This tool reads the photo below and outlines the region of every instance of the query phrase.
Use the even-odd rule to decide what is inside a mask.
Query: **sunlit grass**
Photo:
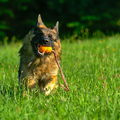
[[[79,41],[71,43],[66,41],[62,41],[62,57],[61,64],[63,72],[70,89],[70,92],[65,91],[64,89],[59,87],[57,91],[49,96],[45,97],[42,93],[37,96],[31,94],[24,98],[23,95],[23,91],[19,89],[17,74],[19,66],[19,60],[18,51],[22,44],[12,44],[8,45],[0,46],[0,79],[0,119],[18,119],[16,120],[23,119],[38,120],[49,119],[54,120],[60,119],[64,120],[68,119],[72,120],[77,119],[85,119],[83,120],[90,119],[120,119],[120,59],[120,50],[119,46],[120,42],[119,38],[120,36],[113,36],[115,37],[110,37],[103,39],[95,39],[84,41]],[[59,83],[64,83],[59,73]]]

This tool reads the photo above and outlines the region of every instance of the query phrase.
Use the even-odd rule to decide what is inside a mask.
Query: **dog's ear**
[[[58,34],[59,32],[59,21],[57,21],[55,26],[53,27],[53,31],[54,29]]]
[[[39,13],[38,18],[36,26],[41,27],[46,27],[42,21],[41,16]]]

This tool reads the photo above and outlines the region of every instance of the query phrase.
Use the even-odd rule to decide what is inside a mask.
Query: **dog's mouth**
[[[37,54],[38,54],[42,56],[44,56],[44,53],[46,53],[39,50],[41,49],[39,49],[41,45],[36,43],[35,46],[35,47]]]
[[[35,49],[37,50],[37,54],[42,55],[40,56],[44,56],[46,54],[51,53],[52,49],[52,47],[44,46],[46,45],[35,44]]]

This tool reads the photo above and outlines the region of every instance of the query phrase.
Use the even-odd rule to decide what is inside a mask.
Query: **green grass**
[[[28,97],[23,97],[23,92],[19,88],[17,74],[19,66],[19,60],[18,51],[22,44],[12,44],[8,45],[0,46],[0,102],[0,119],[3,120],[45,120],[60,120],[58,119],[65,120],[86,120],[90,119],[99,120],[97,119],[104,120],[106,119],[111,120],[115,120],[120,119],[120,46],[120,36],[113,36],[115,37],[110,37],[103,39],[96,39],[79,42],[68,43],[67,40],[62,42],[62,57],[61,64],[64,75],[70,88],[70,92],[65,91],[64,89],[59,87],[57,91],[48,96],[44,96],[43,94],[39,94],[37,97],[32,94],[26,96]],[[59,72],[58,78],[59,76],[59,85],[60,83],[64,84]]]

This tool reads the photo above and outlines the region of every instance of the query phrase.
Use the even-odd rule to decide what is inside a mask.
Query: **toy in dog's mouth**
[[[38,52],[40,55],[44,55],[44,53],[51,53],[52,51],[52,47],[48,47],[43,45],[38,44],[37,46]]]

